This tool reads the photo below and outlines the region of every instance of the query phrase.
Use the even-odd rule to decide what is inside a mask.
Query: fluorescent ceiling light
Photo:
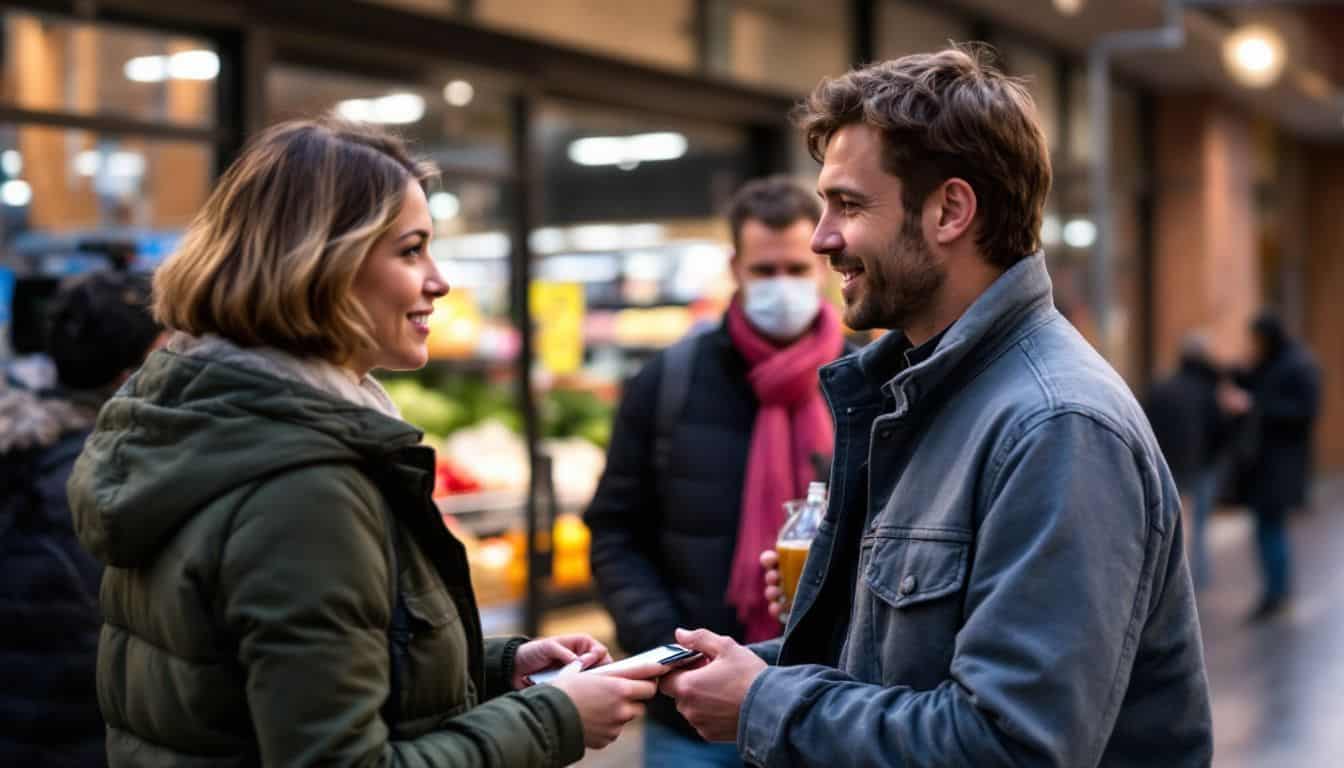
[[[154,55],[136,57],[127,61],[123,69],[125,77],[133,82],[150,83],[162,82],[170,78],[174,79],[203,81],[216,79],[220,69],[219,56],[212,51],[200,49],[183,51],[168,56]]]
[[[1080,12],[1085,4],[1085,0],[1054,0],[1054,6],[1061,14],[1069,16],[1075,15]]]
[[[425,110],[424,98],[412,93],[394,93],[382,97],[371,99],[351,99],[340,102],[336,108],[339,115],[351,120],[382,124],[409,124],[417,122],[423,117]]]
[[[23,180],[9,180],[0,185],[0,202],[12,207],[22,207],[28,205],[32,198],[32,192],[30,184]]]
[[[165,56],[142,56],[128,60],[124,66],[123,71],[126,78],[134,82],[149,83],[163,82],[168,76],[168,62]]]
[[[631,170],[643,162],[674,160],[683,156],[687,152],[688,142],[684,135],[674,132],[655,132],[625,136],[603,137],[591,137],[575,140],[569,145],[568,156],[574,163],[585,166],[602,166],[615,165],[624,170]]]
[[[168,59],[167,67],[169,76],[176,79],[204,81],[216,78],[220,69],[219,57],[213,51],[205,50],[189,50],[172,54]]]

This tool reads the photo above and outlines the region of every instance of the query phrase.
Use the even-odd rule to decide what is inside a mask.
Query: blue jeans
[[[1256,531],[1257,546],[1264,578],[1264,600],[1271,601],[1287,597],[1290,587],[1290,552],[1287,528],[1287,519],[1286,510],[1274,507],[1257,507],[1255,511],[1257,524]]]
[[[1215,503],[1221,475],[1221,468],[1215,466],[1200,470],[1186,492],[1191,502],[1191,520],[1192,524],[1191,539],[1191,568],[1193,581],[1197,589],[1207,585],[1211,576],[1211,570],[1207,550],[1207,524]]]
[[[651,720],[645,720],[644,768],[742,768],[744,764],[739,754],[735,743],[711,743],[690,739],[674,729]]]

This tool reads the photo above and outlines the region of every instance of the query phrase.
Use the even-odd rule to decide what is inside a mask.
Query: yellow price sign
[[[553,374],[569,374],[577,372],[582,365],[584,347],[583,328],[585,309],[584,289],[582,283],[566,282],[533,281],[529,291],[529,308],[536,330],[536,344],[537,356],[542,365]]]

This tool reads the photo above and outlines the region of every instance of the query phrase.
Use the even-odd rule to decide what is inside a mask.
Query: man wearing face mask
[[[784,519],[782,502],[801,497],[832,449],[833,425],[819,389],[817,370],[844,352],[843,330],[836,310],[820,296],[826,273],[824,258],[811,251],[810,240],[821,213],[817,198],[783,176],[748,182],[734,197],[729,212],[734,248],[731,269],[739,289],[720,327],[690,336],[652,359],[628,384],[615,423],[605,472],[585,519],[592,530],[592,567],[603,601],[615,620],[620,644],[631,653],[673,641],[676,627],[705,626],[748,643],[775,637],[782,630],[761,593],[760,552],[771,548]],[[669,699],[661,698],[649,706],[644,766],[741,766],[733,746],[705,743],[682,719]]]

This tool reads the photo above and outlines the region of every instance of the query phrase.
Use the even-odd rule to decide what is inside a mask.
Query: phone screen
[[[667,644],[612,663],[583,670],[586,673],[618,675],[624,670],[636,668],[651,663],[656,663],[670,667],[676,666],[699,657],[700,653],[676,644]],[[529,678],[536,684],[551,682],[559,673],[560,668],[532,674]]]

